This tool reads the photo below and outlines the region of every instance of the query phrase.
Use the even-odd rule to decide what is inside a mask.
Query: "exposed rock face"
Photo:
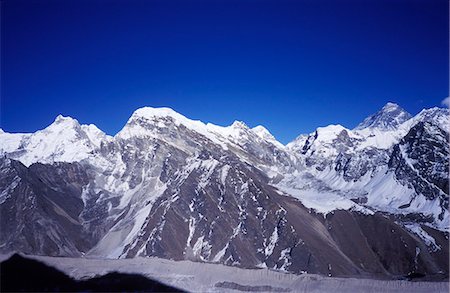
[[[434,199],[440,196],[443,200],[448,197],[449,189],[449,181],[447,172],[449,168],[448,155],[450,152],[448,134],[437,126],[427,122],[418,122],[400,142],[395,146],[389,162],[389,167],[395,170],[396,178],[414,187],[415,190],[430,199]]]
[[[8,194],[0,206],[1,222],[1,232],[0,237],[3,251],[17,250],[28,253],[51,255],[65,255],[76,256],[87,250],[95,244],[96,239],[85,230],[81,221],[80,217],[84,207],[81,197],[81,187],[87,183],[89,179],[83,169],[77,164],[58,163],[51,165],[34,164],[29,169],[18,161],[2,158],[1,163],[1,180],[4,192],[8,190]]]
[[[445,110],[423,111],[413,118],[396,105],[388,104],[378,114],[364,122],[367,126],[352,130],[336,125],[320,128],[312,134],[303,136],[284,147],[263,127],[250,128],[240,121],[226,128],[191,120],[169,109],[142,108],[136,111],[121,131],[114,137],[107,136],[94,126],[79,125],[75,119],[60,117],[45,130],[30,134],[0,133],[0,150],[3,156],[0,160],[0,252],[16,250],[32,254],[111,257],[158,256],[177,260],[186,259],[247,267],[267,267],[300,273],[307,272],[338,276],[362,276],[395,277],[415,273],[430,275],[448,273],[448,163],[446,159],[449,155],[448,134],[442,127]]]
[[[2,273],[0,277],[0,289],[3,292],[100,292],[185,292],[177,288],[166,285],[154,280],[149,279],[141,275],[135,274],[127,274],[115,272],[111,272],[105,275],[82,280],[75,280],[62,272],[37,260],[23,257],[18,254],[15,254],[7,260],[0,263],[0,268]]]

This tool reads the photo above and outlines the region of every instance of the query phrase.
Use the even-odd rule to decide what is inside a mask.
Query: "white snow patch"
[[[417,223],[412,223],[404,225],[406,226],[404,227],[418,236],[424,241],[426,245],[432,249],[434,251],[440,250],[441,248],[436,242],[434,238],[430,235]]]
[[[226,183],[226,179],[228,175],[228,173],[231,168],[231,166],[227,165],[226,165],[222,167],[221,172],[221,183],[224,187]]]
[[[213,259],[213,262],[220,262],[225,254],[229,246],[229,243],[227,243],[215,256]]]
[[[275,228],[272,234],[269,239],[269,243],[266,246],[264,251],[266,256],[270,256],[272,254],[275,247],[278,241],[278,227],[275,227]]]
[[[279,270],[286,271],[287,271],[288,267],[292,264],[291,262],[290,251],[291,253],[291,248],[287,248],[281,251],[279,260],[284,262],[283,263]]]

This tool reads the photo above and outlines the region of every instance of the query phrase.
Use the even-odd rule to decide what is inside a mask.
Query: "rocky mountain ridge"
[[[93,125],[80,125],[75,119],[60,116],[47,128],[32,134],[0,133],[0,187],[1,252],[15,250],[33,254],[108,257],[158,256],[173,259],[187,259],[248,267],[267,267],[299,273],[306,272],[345,276],[349,275],[391,277],[416,272],[432,275],[448,272],[448,109],[433,108],[424,110],[413,117],[396,104],[388,103],[383,109],[367,118],[353,131],[337,124],[319,128],[314,133],[300,136],[286,146],[282,145],[262,126],[250,128],[242,122],[223,127],[191,120],[168,108],[142,108],[135,111],[121,131],[112,138]]]

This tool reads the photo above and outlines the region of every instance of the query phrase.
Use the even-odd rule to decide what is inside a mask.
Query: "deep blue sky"
[[[396,102],[413,114],[426,107],[439,106],[442,99],[448,96],[448,2],[444,0],[276,1],[135,1],[83,0],[37,1],[3,0],[1,6],[1,127],[8,132],[28,132],[47,127],[59,113],[71,116],[83,123],[93,123],[109,134],[114,134],[122,128],[133,111],[141,106],[168,106],[190,118],[222,125],[229,125],[235,120],[242,120],[250,126],[264,125],[281,141],[286,143],[301,133],[309,133],[317,127],[337,123],[352,128],[368,115],[376,111],[389,101]]]

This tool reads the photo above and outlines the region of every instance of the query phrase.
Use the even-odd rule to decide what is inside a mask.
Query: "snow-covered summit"
[[[193,124],[191,123],[197,124],[202,123],[200,124],[204,125],[202,122],[189,119],[177,112],[170,108],[166,107],[157,108],[149,107],[142,107],[133,112],[133,113],[129,120],[130,121],[140,118],[150,119],[171,117],[177,124],[183,123],[184,124]]]
[[[158,127],[164,127],[168,120],[178,126],[182,125],[188,128],[190,128],[200,133],[204,133],[206,130],[206,125],[202,122],[197,120],[193,120],[186,117],[170,108],[164,107],[158,108],[148,107],[140,108],[133,112],[127,123],[126,127],[130,125],[140,124],[141,126],[148,126],[148,124],[152,124]],[[139,122],[143,122],[143,125]]]
[[[319,156],[322,158],[328,158],[337,156],[341,150],[337,145],[352,145],[353,141],[359,137],[350,130],[339,124],[333,125],[334,124],[323,127],[318,127],[315,132],[309,134],[308,136],[302,135],[298,137],[292,142],[287,145],[287,148],[294,152],[311,155]]]
[[[381,110],[374,114],[368,117],[355,128],[355,130],[359,130],[367,128],[377,129],[382,130],[391,130],[396,128],[403,123],[413,117],[402,108],[398,105],[394,103],[388,102]]]
[[[149,136],[158,137],[160,134],[160,130],[167,128],[170,126],[178,127],[182,126],[188,129],[198,133],[219,144],[220,142],[215,135],[211,134],[206,124],[197,120],[192,120],[186,117],[170,108],[162,107],[163,108],[143,107],[144,108],[137,109],[131,116],[124,128],[120,132],[116,134],[115,138],[128,139],[134,137],[140,137]]]
[[[234,121],[230,127],[236,129],[240,129],[247,130],[249,127],[244,123],[246,122],[235,120],[237,121]]]
[[[316,136],[318,141],[328,141],[333,139],[337,136],[343,131],[349,131],[348,129],[343,126],[339,124],[333,125],[335,124],[332,124],[325,127],[318,127],[316,131],[315,136]]]
[[[450,111],[448,108],[444,108],[432,107],[434,108],[426,109],[423,110],[413,118],[415,119],[413,120],[427,122],[431,122],[437,125],[442,129],[448,131],[449,131],[450,124],[449,126],[450,118]]]
[[[51,125],[56,124],[79,124],[78,120],[75,119],[69,116],[65,116],[61,114],[58,114],[54,121]]]
[[[81,130],[81,126],[78,120],[68,116],[64,116],[60,114],[55,119],[50,125],[45,128],[41,130],[36,132],[37,133],[42,132],[47,133],[51,133],[57,135],[66,135],[70,132],[72,132],[72,134],[77,133]]]
[[[101,142],[112,139],[94,125],[82,125],[74,118],[58,115],[52,124],[45,128],[34,133],[0,133],[0,154],[8,153],[10,158],[19,160],[24,164],[28,166],[35,162],[48,163],[52,163],[58,161],[71,162],[80,161],[88,157],[100,146]]]
[[[267,129],[262,130],[262,126],[256,128],[256,132],[251,129],[242,121],[234,121],[230,126],[219,126],[211,123],[207,123],[197,120],[192,120],[186,117],[170,108],[160,108],[144,107],[135,111],[130,118],[125,126],[115,137],[122,139],[127,139],[135,137],[161,137],[161,133],[169,128],[176,129],[174,128],[184,127],[187,129],[203,136],[226,149],[228,144],[241,145],[253,140],[257,137],[279,147],[284,147],[270,133]]]
[[[252,127],[252,131],[257,135],[263,139],[270,140],[276,140],[275,137],[263,126],[259,125],[253,128]]]
[[[251,131],[257,135],[258,137],[264,141],[270,142],[271,143],[279,148],[284,148],[285,146],[276,139],[268,129],[261,125],[259,125],[257,126],[252,128]]]

